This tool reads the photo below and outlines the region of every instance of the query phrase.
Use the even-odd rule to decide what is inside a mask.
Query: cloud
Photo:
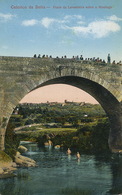
[[[0,21],[5,22],[10,20],[15,17],[17,16],[10,14],[6,14],[0,13]]]
[[[110,33],[114,33],[120,31],[121,27],[120,26],[117,22],[121,20],[121,19],[114,15],[110,17],[105,20],[96,20],[91,22],[86,25],[85,21],[83,21],[83,16],[79,15],[67,15],[62,18],[63,19],[57,20],[59,19],[50,18],[46,17],[41,20],[41,24],[46,28],[47,28],[51,27],[49,26],[55,23],[57,25],[56,27],[61,29],[68,30],[72,30],[76,35],[91,36],[95,38],[102,38],[107,37]]]
[[[70,19],[70,20],[73,19],[80,19],[80,20],[84,18],[80,15],[66,15],[64,18],[65,20]]]
[[[110,33],[118,32],[121,28],[120,27],[118,24],[112,21],[97,21],[90,23],[88,27],[88,29],[89,31],[87,32],[95,36],[96,38],[100,38],[108,36]]]
[[[56,27],[53,29],[68,30],[72,31],[78,36],[80,35],[85,36],[91,36],[95,38],[102,38],[106,37],[111,33],[115,33],[121,30],[121,26],[117,23],[122,20],[121,18],[119,18],[115,15],[110,16],[103,20],[102,19],[96,20],[91,21],[93,22],[88,23],[82,15],[67,15],[60,19],[54,18],[44,17],[40,20],[30,19],[32,20],[24,20],[22,23],[22,25],[27,26],[33,26],[37,24],[40,25],[45,28],[48,29],[53,25],[56,25],[52,27]]]
[[[120,26],[116,23],[111,21],[98,21],[90,23],[87,27],[81,26],[77,26],[69,28],[75,32],[73,33],[76,33],[78,35],[92,35],[96,38],[100,38],[105,37],[112,32],[116,32],[120,30]]]
[[[37,25],[41,24],[43,27],[47,28],[51,26],[50,25],[56,22],[57,22],[57,20],[53,18],[43,17],[45,18],[43,18],[40,20],[33,19],[29,20],[26,20],[22,21],[22,25],[25,26],[33,26],[39,24]]]
[[[81,25],[86,23],[82,21],[78,21],[77,24]]]
[[[89,23],[87,27],[81,26],[77,26],[69,28],[74,31],[77,34],[92,35],[96,38],[100,38],[108,36],[111,32],[116,32],[120,30],[120,26],[116,23],[112,21],[97,21]]]
[[[44,17],[43,19],[42,17],[41,24],[46,28],[47,28],[52,24],[56,22],[57,20],[53,18]]]
[[[116,15],[113,15],[107,18],[108,20],[117,21],[122,21],[122,18],[117,17]]]
[[[80,15],[67,15],[65,16],[61,19],[50,18],[48,17],[44,17],[40,20],[30,19],[32,20],[26,20],[22,21],[22,25],[27,26],[33,26],[37,24],[41,24],[43,27],[48,28],[53,25],[56,24],[59,29],[60,26],[58,25],[62,25],[66,24],[71,23],[71,20],[78,20],[78,22],[82,23],[81,18],[82,20],[82,16]]]
[[[82,15],[66,15],[63,20],[64,22],[62,23],[69,24],[67,23],[72,24],[83,24],[84,23],[83,19],[84,19]]]
[[[59,29],[60,25],[70,22],[68,20],[64,18],[62,19],[58,19],[46,17],[42,18],[40,22],[42,26],[46,27],[44,28],[49,28],[51,26],[55,24],[57,25],[57,29],[58,27]]]
[[[37,20],[33,19],[29,20],[26,20],[22,21],[22,25],[25,26],[33,26],[37,24],[39,22]]]

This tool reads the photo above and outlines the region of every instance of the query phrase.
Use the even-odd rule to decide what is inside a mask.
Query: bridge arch
[[[105,111],[109,119],[111,128],[108,141],[109,143],[109,147],[114,151],[119,148],[120,150],[122,142],[121,139],[122,134],[121,130],[122,124],[121,111],[121,107],[119,102],[109,91],[99,84],[95,82],[85,78],[74,76],[64,76],[57,78],[56,78],[45,82],[38,86],[39,87],[48,85],[53,84],[66,84],[71,85],[83,90],[88,93],[98,101]]]
[[[0,83],[1,93],[1,99],[0,104],[1,108],[0,117],[0,149],[3,150],[4,148],[4,138],[6,129],[8,122],[13,110],[20,101],[26,94],[35,89],[39,87],[57,83],[64,84],[68,84],[82,89],[94,97],[101,105],[107,114],[109,118],[111,125],[111,129],[109,137],[109,145],[112,150],[122,150],[122,120],[121,103],[122,99],[121,84],[121,70],[120,66],[112,67],[109,65],[104,65],[86,64],[79,62],[69,60],[55,59],[42,59],[24,58],[20,58],[4,57],[1,59],[1,63],[2,64],[0,73],[2,78]]]
[[[67,84],[73,86],[74,86],[87,92],[88,93],[98,101],[105,111],[110,121],[111,128],[108,141],[109,142],[109,146],[113,151],[119,147],[120,150],[121,144],[121,138],[119,134],[119,127],[121,131],[120,109],[120,104],[119,102],[109,91],[99,84],[95,82],[85,78],[76,76],[61,76],[63,77],[59,77],[52,79],[51,79],[42,83],[35,88],[30,91],[32,91],[40,87],[55,84]]]

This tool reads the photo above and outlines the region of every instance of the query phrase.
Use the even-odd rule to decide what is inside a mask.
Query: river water
[[[50,147],[42,148],[38,148],[36,144],[29,143],[31,144],[26,144],[29,150],[25,155],[37,161],[38,167],[30,168],[19,168],[16,172],[17,176],[13,178],[3,179],[0,180],[0,195],[114,195],[122,195],[122,155],[117,155],[108,156],[102,155],[97,156],[91,155],[82,155],[79,161],[74,154],[69,157],[65,152],[58,149],[48,148]]]

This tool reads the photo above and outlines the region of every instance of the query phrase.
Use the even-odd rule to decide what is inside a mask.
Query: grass
[[[38,137],[42,136],[46,134],[50,134],[53,133],[54,135],[58,135],[56,134],[61,135],[62,133],[64,134],[76,132],[78,130],[75,128],[47,128],[39,129],[39,126],[38,129],[36,127],[35,130],[30,130],[28,127],[28,130],[24,131],[17,131],[16,133],[18,137],[19,135],[20,140],[25,140],[36,141]]]
[[[0,162],[7,162],[8,163],[12,161],[11,157],[4,152],[2,151],[0,151]]]
[[[68,132],[66,131],[74,132],[78,130],[75,128],[47,128],[49,129],[45,128],[37,131],[41,132],[45,131],[43,132],[60,132],[58,131],[63,132]]]
[[[18,134],[25,133],[30,133],[30,131],[34,133],[39,133],[43,132],[48,133],[52,133],[67,132],[75,132],[78,130],[75,128],[40,128],[35,126],[34,128],[33,126],[33,129],[28,127],[28,128],[23,129],[15,132]]]

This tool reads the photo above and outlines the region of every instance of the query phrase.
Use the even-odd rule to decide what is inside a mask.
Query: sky
[[[91,57],[99,57],[106,60],[108,53],[110,53],[112,61],[113,60],[119,61],[122,60],[122,40],[121,36],[122,32],[121,25],[122,27],[122,11],[121,13],[122,1],[120,0],[25,0],[0,0],[0,35],[1,39],[0,44],[0,55],[15,56],[32,56],[35,54],[45,54],[55,56],[53,57],[66,55],[70,57],[77,55],[83,55],[84,58]]]
[[[46,86],[36,89],[35,92],[31,92],[24,97],[21,101],[20,103],[43,103],[48,101],[51,102],[64,102],[64,100],[76,102],[83,102],[95,104],[99,104],[98,103],[92,96],[80,89],[69,85],[59,84],[53,84],[55,85]]]
[[[0,56],[22,56],[33,57],[34,54],[47,55],[51,55],[54,57],[58,56],[60,57],[65,55],[70,58],[73,56],[82,55],[86,58],[98,57],[107,61],[107,56],[109,53],[111,57],[111,61],[116,60],[116,62],[122,60],[122,10],[121,12],[122,4],[122,0],[25,0],[0,0]]]

